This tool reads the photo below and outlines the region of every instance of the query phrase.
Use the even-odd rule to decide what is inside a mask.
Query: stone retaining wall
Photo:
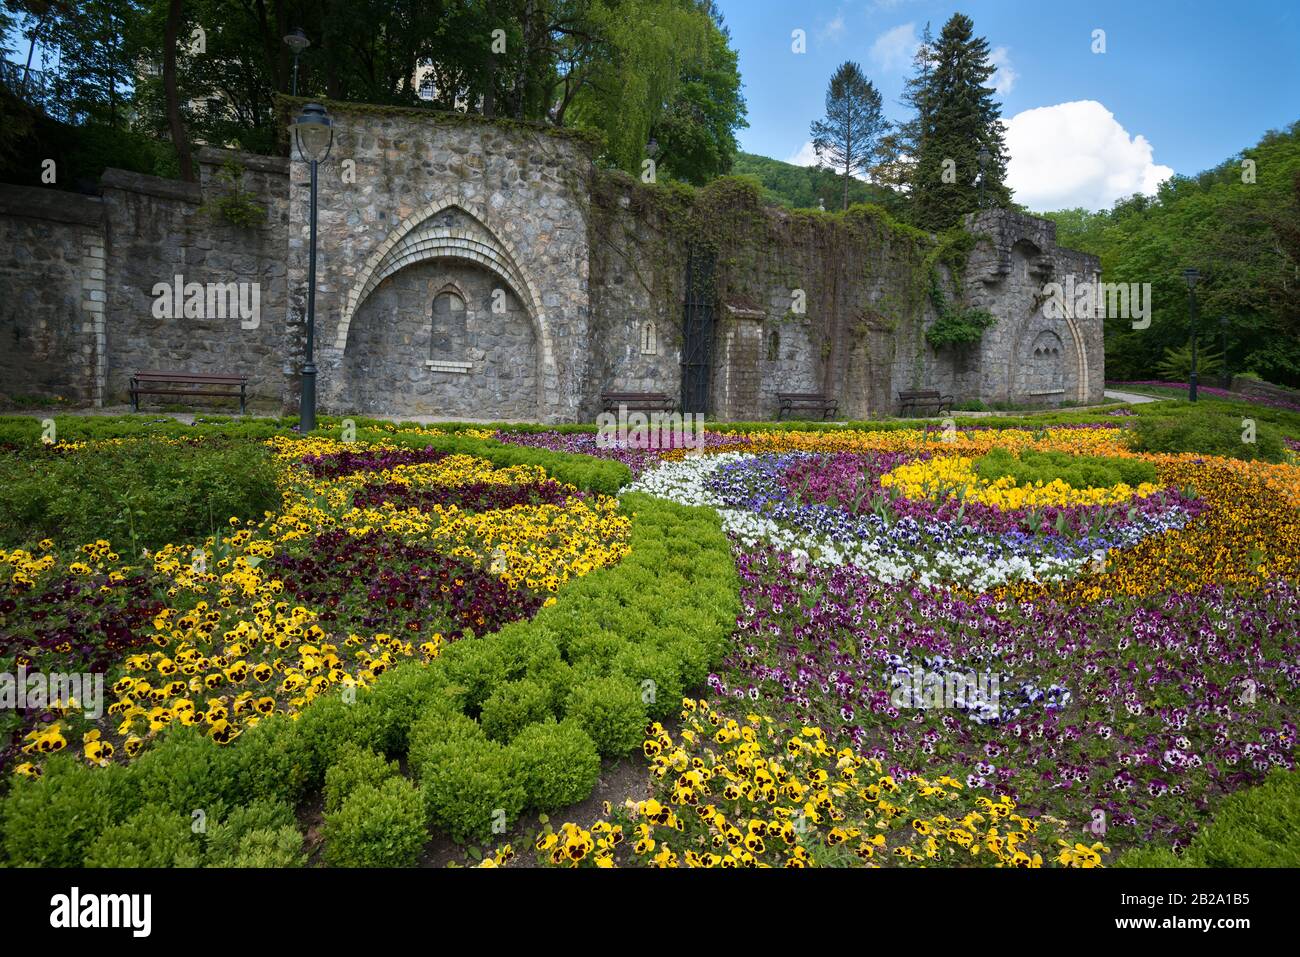
[[[687,256],[712,270],[702,301],[713,309],[707,411],[724,419],[774,418],[778,392],[825,392],[837,398],[841,417],[865,418],[896,414],[901,390],[934,389],[963,401],[1043,405],[1100,401],[1104,379],[1102,322],[1082,317],[1050,318],[1043,307],[1044,283],[1098,279],[1097,259],[1057,247],[1053,223],[1009,211],[989,211],[966,222],[977,241],[960,269],[926,237],[864,207],[841,217],[761,207],[754,192],[723,180],[722,215],[735,218],[708,238],[685,233],[644,187],[627,177],[596,170],[590,143],[559,131],[422,110],[331,103],[336,139],[318,174],[316,333],[320,409],[335,414],[419,414],[480,419],[593,420],[602,390],[682,393],[684,299]],[[94,405],[124,401],[131,370],[145,368],[246,373],[255,409],[295,411],[305,339],[310,169],[303,161],[203,149],[197,154],[202,180],[193,185],[110,169],[102,178],[102,198],[0,186],[0,342],[0,376],[9,395],[54,395]],[[934,349],[925,334],[937,319],[932,276],[953,308],[982,307],[997,319],[977,344]],[[232,190],[219,173],[236,162],[241,190],[266,216],[239,226],[217,208]],[[252,320],[220,309],[222,296],[257,292],[258,312]],[[450,288],[463,306],[452,329],[439,329],[438,297]],[[179,282],[183,303],[160,306]],[[198,309],[188,309],[191,288],[200,292]]]

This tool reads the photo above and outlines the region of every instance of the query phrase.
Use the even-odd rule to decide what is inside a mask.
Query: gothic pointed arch
[[[399,224],[369,257],[349,290],[336,332],[334,346],[340,353],[346,350],[350,326],[360,307],[385,279],[406,267],[422,262],[443,258],[460,259],[478,264],[500,278],[521,303],[533,321],[538,337],[543,365],[549,367],[553,353],[549,326],[541,309],[535,285],[516,257],[511,243],[488,226],[486,211],[472,203],[456,199],[447,199],[424,206]]]

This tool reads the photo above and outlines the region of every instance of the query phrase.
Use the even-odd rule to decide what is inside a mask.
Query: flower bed
[[[301,833],[282,823],[305,796],[325,790],[325,862],[339,865],[414,864],[433,825],[462,839],[480,837],[529,808],[543,811],[585,797],[595,785],[601,757],[635,750],[648,719],[667,715],[685,687],[699,687],[725,653],[725,639],[738,612],[735,574],[726,542],[712,513],[633,495],[619,505],[595,492],[566,487],[560,502],[552,479],[505,447],[463,436],[419,446],[409,430],[373,447],[315,439],[275,443],[284,471],[284,505],[274,516],[198,545],[163,548],[139,574],[162,606],[134,624],[132,651],[109,676],[120,697],[109,728],[85,728],[73,714],[42,714],[24,775],[6,775],[0,813],[0,861],[29,866],[220,864],[291,866],[304,862]],[[137,587],[121,556],[91,546],[74,572],[56,553],[5,552],[5,584],[25,594],[65,575],[86,575],[88,587]],[[598,486],[612,474],[581,457],[541,452]],[[33,624],[20,597],[0,622],[29,647]],[[209,809],[218,823],[206,838],[186,837],[181,826],[196,809]],[[405,757],[412,779],[403,779],[383,757]],[[481,447],[500,467],[461,453]]]
[[[0,579],[7,591],[0,605],[0,655],[29,671],[90,671],[106,675],[111,695],[105,720],[87,719],[67,701],[45,702],[18,712],[0,766],[17,762],[17,773],[38,776],[43,758],[70,746],[96,765],[138,756],[171,723],[195,727],[225,745],[273,713],[295,714],[329,689],[365,687],[403,658],[436,659],[445,643],[532,616],[566,582],[624,557],[630,524],[612,499],[559,484],[534,465],[495,467],[484,459],[427,448],[278,438],[270,440],[280,467],[281,509],[261,522],[230,521],[230,532],[190,545],[169,545],[134,563],[102,542],[84,547],[75,561],[64,562],[45,541],[45,552],[0,552]],[[93,447],[64,454],[95,454]]]
[[[918,430],[747,433],[748,452],[717,450],[703,457],[668,456],[631,488],[672,500],[715,508],[731,538],[742,583],[742,610],[727,661],[709,676],[710,700],[687,702],[678,736],[655,728],[644,744],[652,772],[651,798],[611,809],[599,820],[545,829],[536,846],[543,862],[562,865],[745,866],[904,862],[1092,866],[1110,860],[1111,847],[1185,847],[1224,798],[1296,763],[1295,703],[1300,686],[1300,468],[1184,454],[1136,456],[1113,426],[1086,429],[952,431],[938,440]],[[1062,481],[1030,475],[1022,486],[1008,457],[1069,469],[1081,455],[1108,457]],[[1016,824],[989,837],[986,814],[1002,801]],[[997,472],[980,476],[977,462],[997,449]],[[808,813],[814,825],[788,839],[788,824]],[[860,785],[894,781],[899,798]]]

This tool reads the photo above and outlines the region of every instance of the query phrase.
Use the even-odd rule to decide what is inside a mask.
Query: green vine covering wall
[[[722,177],[699,189],[677,183],[647,184],[618,171],[593,170],[589,227],[592,244],[629,267],[653,304],[652,313],[667,320],[665,330],[679,325],[687,251],[712,252],[716,263],[714,282],[719,300],[768,308],[774,321],[808,321],[813,351],[821,357],[822,388],[838,393],[851,364],[866,365],[880,373],[894,360],[900,340],[914,345],[917,380],[925,360],[926,317],[953,314],[964,320],[979,321],[973,311],[953,309],[944,297],[932,295],[946,273],[959,294],[961,275],[976,238],[958,227],[937,237],[895,220],[881,207],[862,204],[843,211],[791,210],[763,205],[760,185],[750,177]],[[774,289],[804,290],[807,308],[802,315],[771,301]]]

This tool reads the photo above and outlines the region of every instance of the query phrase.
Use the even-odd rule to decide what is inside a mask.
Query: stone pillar
[[[753,420],[761,417],[761,392],[762,382],[761,363],[764,353],[763,328],[764,312],[760,309],[734,304],[724,304],[716,340],[717,344],[711,387],[713,413],[722,421]]]

